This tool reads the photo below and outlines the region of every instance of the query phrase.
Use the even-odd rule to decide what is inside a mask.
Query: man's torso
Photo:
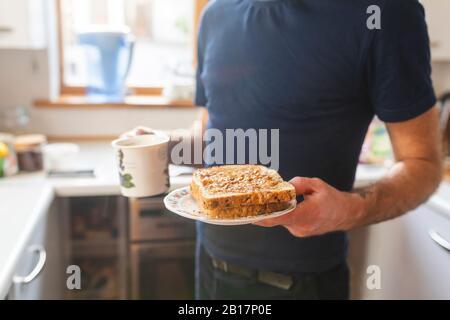
[[[371,36],[366,27],[366,9],[370,2],[345,0],[282,0],[263,2],[248,0],[217,0],[208,6],[204,15],[200,35],[200,44],[202,69],[200,76],[204,88],[209,116],[208,128],[227,129],[279,129],[279,173],[287,180],[295,176],[319,177],[340,190],[350,190],[353,184],[358,158],[367,128],[374,114],[371,107],[366,82],[365,60]],[[346,240],[344,232],[337,232],[318,237],[302,239],[293,237],[288,231],[281,227],[267,229],[254,226],[222,227],[200,224],[198,228],[200,239],[210,254],[235,263],[285,272],[326,270],[341,262],[346,255]]]

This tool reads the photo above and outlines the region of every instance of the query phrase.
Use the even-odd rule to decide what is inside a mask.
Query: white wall
[[[0,49],[0,107],[16,106],[19,105],[30,106],[34,98],[38,97],[47,98],[49,93],[49,78],[47,60],[47,50],[43,49],[35,50],[9,49]]]
[[[450,62],[441,62],[437,63],[433,63],[432,67],[433,69],[433,80],[435,89],[437,94],[440,95],[444,92],[446,92],[450,91]]]
[[[114,136],[130,129],[135,126],[140,125],[148,126],[155,129],[167,129],[188,128],[194,120],[198,119],[198,109],[191,108],[187,109],[176,108],[172,109],[151,109],[147,108],[141,109],[99,109],[83,110],[75,109],[69,110],[63,109],[59,109],[33,109],[32,114],[33,120],[30,130],[36,132],[43,132],[48,135],[53,136],[91,136],[95,135],[104,136]]]

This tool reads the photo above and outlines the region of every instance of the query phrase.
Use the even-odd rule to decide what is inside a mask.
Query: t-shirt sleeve
[[[429,39],[424,10],[421,4],[416,0],[387,0],[381,12],[381,29],[368,31],[375,33],[368,56],[368,83],[370,99],[376,115],[384,122],[397,122],[409,120],[424,113],[436,104],[436,99],[432,84]]]
[[[204,25],[205,23],[204,14],[203,14],[200,22],[200,26],[198,31],[197,48],[197,59],[196,78],[195,93],[194,104],[197,106],[206,106],[207,102],[204,84],[201,75],[202,75],[204,59],[204,50],[205,34],[204,29],[205,29]]]

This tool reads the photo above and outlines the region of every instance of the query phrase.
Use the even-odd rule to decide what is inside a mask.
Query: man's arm
[[[301,237],[318,235],[333,231],[348,230],[358,227],[391,219],[401,215],[423,203],[435,190],[440,183],[442,171],[442,160],[439,133],[438,108],[433,108],[425,113],[411,120],[399,123],[391,123],[387,125],[396,161],[387,176],[371,186],[359,189],[352,192],[341,192],[317,178],[294,178],[291,182],[295,187],[298,194],[304,195],[304,201],[291,213],[278,218],[262,221],[258,225],[269,227],[277,225],[284,225],[293,235]]]
[[[386,177],[377,183],[371,186],[355,190],[364,200],[365,206],[358,225],[370,224],[394,218],[406,212],[415,208],[425,201],[436,189],[442,179],[442,161],[439,134],[438,108],[434,108],[424,114],[412,120],[400,123],[391,123],[387,125],[396,161]]]

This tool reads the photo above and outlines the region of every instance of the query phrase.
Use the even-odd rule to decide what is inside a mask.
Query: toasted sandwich
[[[200,209],[208,216],[212,218],[225,219],[229,219],[261,215],[283,210],[288,208],[291,202],[296,196],[294,187],[289,183],[284,181],[276,171],[259,165],[230,165],[200,169],[195,172],[190,186],[191,194],[196,201]]]

